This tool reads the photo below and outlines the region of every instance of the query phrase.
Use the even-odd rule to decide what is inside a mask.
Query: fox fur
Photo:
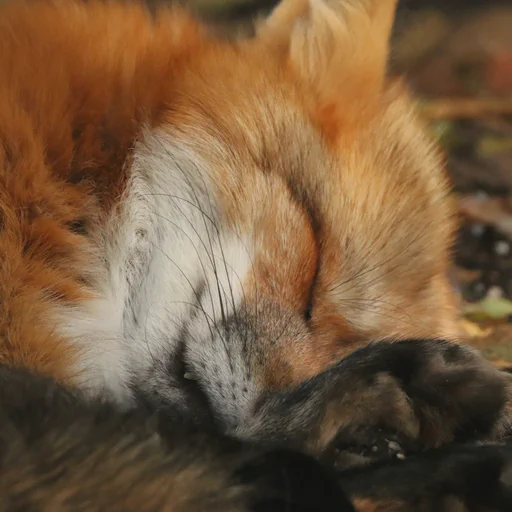
[[[510,503],[510,448],[466,444],[503,441],[510,430],[510,379],[459,342],[456,303],[447,277],[455,220],[440,152],[426,134],[404,84],[385,75],[396,0],[283,0],[250,38],[225,40],[179,7],[158,8],[151,14],[141,3],[116,0],[16,0],[0,7],[0,381],[0,438],[6,447],[0,458],[0,510],[96,510],[181,511],[312,510],[407,511],[446,507],[508,507]],[[459,481],[439,481],[443,462],[459,469]],[[491,471],[494,476],[483,491],[477,493],[472,480]],[[403,462],[389,446],[397,447],[421,459]],[[397,484],[414,472],[410,489]],[[430,481],[431,494],[422,492],[421,481]]]

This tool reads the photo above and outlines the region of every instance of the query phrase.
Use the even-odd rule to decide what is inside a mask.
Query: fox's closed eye
[[[308,302],[306,307],[304,311],[304,318],[308,323],[311,319],[313,314],[313,303],[311,298]]]

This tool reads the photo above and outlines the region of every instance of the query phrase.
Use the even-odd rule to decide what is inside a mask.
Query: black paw
[[[497,369],[468,347],[443,341],[423,340],[379,342],[359,350],[334,367],[324,379],[332,381],[334,395],[330,400],[319,432],[329,439],[323,458],[334,460],[342,467],[384,458],[404,458],[414,452],[441,446],[447,443],[503,439],[511,423],[510,404],[511,376]],[[336,372],[343,376],[334,377]]]
[[[311,457],[302,454],[284,450],[275,450],[263,454],[254,458],[236,473],[240,483],[251,486],[251,490],[249,494],[249,511],[254,512],[356,512],[344,494],[337,480],[336,476]]]
[[[442,448],[409,458],[405,461],[383,462],[366,467],[339,472],[341,485],[355,504],[364,502],[370,510],[378,510],[382,512],[490,512],[509,512],[512,508],[512,447],[497,445],[479,446],[474,445]]]
[[[415,445],[410,439],[399,432],[392,431],[376,426],[374,427],[363,427],[357,430],[351,429],[349,436],[344,429],[339,433],[325,450],[321,457],[322,461],[327,465],[337,470],[350,467],[363,465],[385,459],[392,459],[403,460],[414,451]]]

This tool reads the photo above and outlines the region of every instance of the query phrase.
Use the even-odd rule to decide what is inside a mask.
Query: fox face
[[[161,9],[151,16],[141,5],[110,0],[18,0],[1,6],[0,27],[0,446],[0,510],[252,511],[376,510],[406,512],[458,507],[510,510],[510,447],[469,445],[505,439],[511,432],[511,379],[457,340],[457,314],[447,277],[454,220],[441,158],[426,136],[403,84],[386,77],[387,46],[396,4],[391,0],[283,0],[250,39],[226,41],[178,9]]]
[[[138,399],[197,415],[207,410],[225,430],[234,431],[250,417],[257,402],[268,391],[289,389],[319,373],[364,344],[383,339],[456,336],[455,310],[446,277],[453,222],[440,157],[425,136],[403,85],[386,80],[385,71],[395,1],[284,1],[249,40],[229,42],[216,39],[181,12],[163,12],[153,20],[139,7],[94,3],[90,5],[38,2],[28,8],[24,4],[7,7],[0,26],[2,54],[2,158],[1,163],[4,265],[2,269],[2,361],[55,376],[93,395],[104,393],[128,408]],[[13,33],[26,33],[22,41]]]

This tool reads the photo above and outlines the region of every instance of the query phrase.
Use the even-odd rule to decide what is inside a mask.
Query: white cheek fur
[[[166,358],[174,350],[180,330],[194,316],[207,331],[223,314],[228,315],[238,306],[244,295],[243,283],[251,267],[251,248],[248,240],[242,240],[238,234],[223,230],[214,190],[207,164],[177,138],[166,133],[146,131],[135,147],[129,186],[115,214],[95,240],[98,246],[96,298],[77,307],[57,309],[54,317],[55,327],[80,350],[80,363],[76,369],[76,384],[91,394],[105,393],[128,407],[131,400],[130,381],[145,373],[156,360]]]

